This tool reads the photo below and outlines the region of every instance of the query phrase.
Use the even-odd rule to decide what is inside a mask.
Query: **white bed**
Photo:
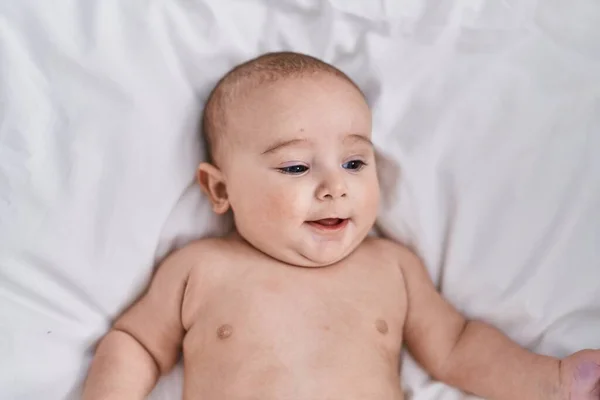
[[[421,254],[444,295],[469,316],[493,322],[518,342],[539,352],[561,356],[582,348],[600,347],[600,3],[595,0],[463,0],[127,0],[0,0],[0,396],[1,400],[76,399],[95,345],[118,313],[146,286],[154,265],[167,251],[196,237],[222,232],[226,224],[213,216],[192,180],[202,147],[195,131],[203,100],[218,77],[236,63],[266,51],[288,49],[310,53],[340,66],[364,88],[374,109],[374,142],[383,153],[380,164],[385,197],[378,225],[385,234],[409,244]],[[463,400],[469,397],[431,380],[408,358],[403,369],[404,384],[411,400]],[[180,398],[181,372],[179,368],[161,382],[151,397],[155,400]]]

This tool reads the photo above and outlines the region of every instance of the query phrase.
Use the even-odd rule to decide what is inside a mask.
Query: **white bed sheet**
[[[517,341],[540,352],[561,356],[585,347],[600,347],[600,5],[596,0],[425,1],[421,0],[247,0],[88,0],[84,1],[0,0],[0,399],[76,399],[96,342],[116,315],[146,286],[155,261],[192,238],[222,232],[226,224],[212,216],[192,178],[202,150],[195,131],[202,102],[215,80],[234,64],[265,51],[285,49],[307,52],[339,65],[364,88],[374,108],[374,140],[382,152],[381,173],[385,196],[379,223],[383,232],[418,249],[443,293],[468,315],[493,322]],[[403,369],[404,383],[413,400],[455,400],[469,398],[430,379],[408,358]],[[156,400],[181,398],[181,368],[161,381],[151,398]]]

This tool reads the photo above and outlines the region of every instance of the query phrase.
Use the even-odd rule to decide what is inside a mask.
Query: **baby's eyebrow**
[[[269,147],[267,150],[263,151],[262,155],[263,154],[273,153],[282,148],[299,144],[303,144],[308,142],[306,139],[298,138],[295,139],[285,140],[277,142]]]
[[[343,142],[352,142],[350,143],[358,142],[362,142],[367,144],[372,147],[374,146],[371,140],[367,136],[360,134],[348,134],[343,140]]]

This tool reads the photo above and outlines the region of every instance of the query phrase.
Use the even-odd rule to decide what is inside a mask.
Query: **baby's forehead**
[[[285,112],[285,101],[279,101],[297,95],[302,96],[302,88],[287,84],[291,82],[320,80],[325,82],[329,79],[340,81],[364,99],[363,93],[349,77],[335,67],[315,58],[302,54],[282,52],[267,54],[238,66],[224,76],[211,93],[205,107],[202,126],[209,154],[218,150],[221,144],[239,136],[249,121],[253,119],[256,125],[256,114],[260,114],[263,123],[268,123],[271,115],[281,117]]]
[[[234,126],[238,129],[225,129],[223,133],[232,134],[238,131],[251,121],[268,123],[281,119],[281,115],[290,110],[290,99],[294,99],[296,103],[301,102],[304,97],[297,85],[293,85],[294,81],[300,78],[287,77],[266,82],[258,79],[259,78],[250,78],[243,82],[237,82],[229,88],[227,93],[223,96],[222,107],[222,115],[226,126]],[[303,76],[302,80],[306,81],[315,78]]]
[[[360,133],[370,137],[370,113],[367,105],[353,87],[341,80],[329,86],[321,79],[314,77],[308,77],[300,79],[288,79],[254,88],[247,92],[236,97],[227,111],[228,129],[225,129],[227,139],[251,148],[266,145],[273,141],[284,141],[301,138],[313,139],[342,138],[344,133]]]
[[[256,104],[257,101],[273,100],[283,96],[292,95],[302,95],[303,89],[296,84],[299,82],[305,83],[316,82],[325,82],[331,79],[339,79],[327,73],[321,72],[315,72],[308,74],[274,77],[267,80],[260,74],[256,74],[256,76],[249,75],[233,83],[226,89],[227,93],[226,99],[229,104],[229,108],[251,104],[259,107],[262,103]]]
[[[232,119],[241,117],[252,118],[260,114],[262,118],[277,117],[286,117],[288,112],[293,112],[295,108],[308,106],[314,103],[318,97],[326,97],[329,104],[336,103],[337,108],[347,106],[348,98],[358,99],[362,102],[362,95],[346,82],[334,76],[323,74],[312,74],[307,76],[289,77],[267,82],[251,82],[241,83],[233,87],[224,106],[228,118]],[[329,95],[336,90],[342,95],[336,96]],[[340,92],[340,87],[344,89]]]

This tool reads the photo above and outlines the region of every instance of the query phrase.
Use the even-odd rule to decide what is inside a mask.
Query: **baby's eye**
[[[342,168],[355,171],[359,171],[367,165],[366,163],[360,160],[352,160],[342,164]]]
[[[281,173],[293,175],[298,175],[302,174],[307,171],[308,171],[308,167],[304,165],[293,165],[291,166],[279,168],[278,169]]]

